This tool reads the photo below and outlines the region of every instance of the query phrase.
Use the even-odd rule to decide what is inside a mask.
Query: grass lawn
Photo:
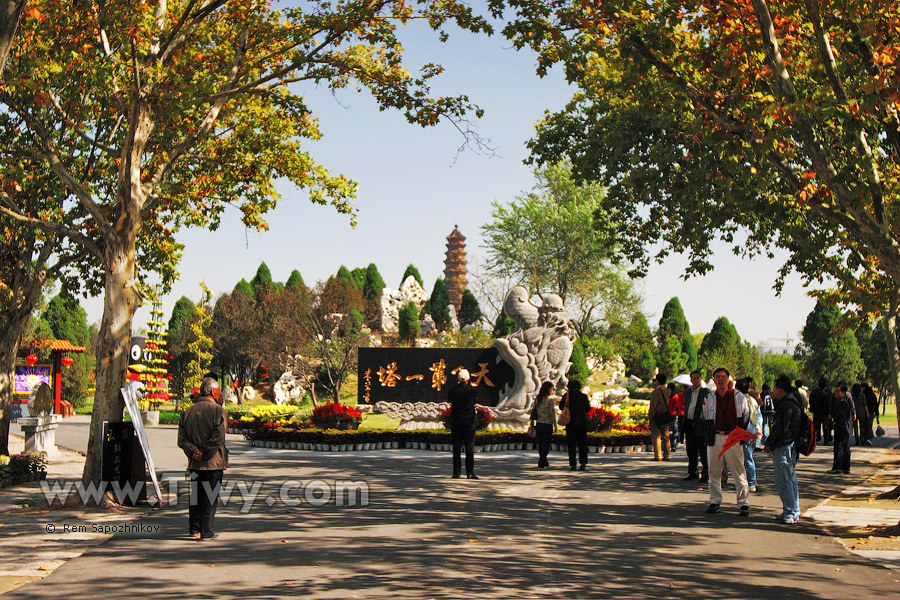
[[[363,419],[359,428],[360,430],[383,429],[397,429],[400,423],[401,419],[397,418],[391,418],[387,415],[383,414],[374,414],[368,413],[363,415]]]

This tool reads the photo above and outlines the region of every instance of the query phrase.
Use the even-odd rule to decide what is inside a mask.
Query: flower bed
[[[29,454],[18,454],[10,456],[0,455],[0,487],[9,487],[23,483],[40,480],[46,478],[46,452],[38,452]]]
[[[313,428],[308,424],[289,422],[270,422],[261,427],[247,430],[244,434],[253,446],[328,451],[357,450],[369,450],[395,448],[447,451],[451,449],[450,433],[445,430],[379,430],[347,431],[332,429]],[[623,448],[617,452],[642,451],[650,442],[649,432],[617,430],[588,434],[588,444],[594,453],[609,452],[606,448]],[[536,441],[524,432],[479,432],[475,436],[475,446],[482,451],[532,450]],[[565,448],[565,434],[555,434],[551,442]]]

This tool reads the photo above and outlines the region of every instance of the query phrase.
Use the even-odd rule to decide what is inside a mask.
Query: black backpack
[[[814,452],[816,448],[816,434],[813,422],[808,416],[806,412],[801,409],[800,414],[799,435],[797,436],[796,443],[799,453],[807,457]]]

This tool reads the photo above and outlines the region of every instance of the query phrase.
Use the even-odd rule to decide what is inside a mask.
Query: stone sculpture
[[[527,426],[534,399],[543,381],[553,381],[557,393],[563,393],[568,383],[566,375],[573,346],[569,324],[569,316],[560,297],[554,294],[545,295],[539,308],[530,302],[530,296],[523,286],[515,286],[508,292],[504,304],[504,312],[520,326],[518,330],[505,338],[497,339],[492,346],[499,351],[499,357],[511,365],[515,372],[514,382],[501,391],[500,400],[493,410],[497,417],[490,427],[504,429],[519,429]]]

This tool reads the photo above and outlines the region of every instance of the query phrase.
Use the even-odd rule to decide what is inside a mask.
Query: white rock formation
[[[223,391],[223,395],[225,403],[232,404],[238,404],[238,399],[234,389],[230,387],[226,387]]]
[[[293,401],[298,401],[302,398],[304,391],[302,378],[293,374],[291,371],[286,371],[280,377],[273,386],[273,390],[276,404],[281,405],[287,404]]]
[[[242,389],[241,396],[244,401],[252,400],[256,398],[256,393],[255,389],[251,386],[247,385]]]
[[[428,295],[411,274],[404,281],[398,290],[386,288],[382,289],[380,304],[380,328],[385,333],[398,333],[399,310],[409,302],[413,301],[419,311],[428,300]]]

